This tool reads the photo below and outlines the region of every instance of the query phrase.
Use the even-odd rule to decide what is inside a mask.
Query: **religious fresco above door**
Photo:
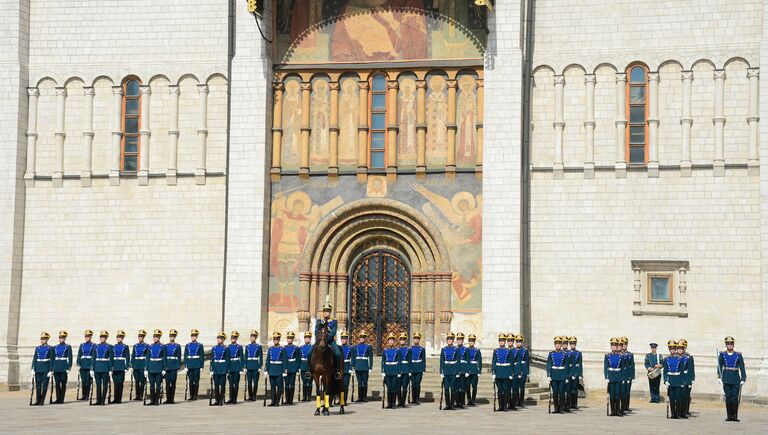
[[[275,64],[309,64],[428,60],[439,59],[481,59],[486,40],[486,7],[476,6],[472,0],[278,0],[276,4],[275,23]]]

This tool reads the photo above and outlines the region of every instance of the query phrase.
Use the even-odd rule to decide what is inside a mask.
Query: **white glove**
[[[604,379],[605,382],[608,383],[609,383],[609,380],[608,379]]]
[[[264,377],[267,378],[268,376],[268,372],[265,371],[264,373]]]
[[[571,380],[575,380],[576,378],[577,377],[573,376],[572,375]]]
[[[47,377],[51,378],[53,374],[52,370],[51,372],[50,370],[47,375]]]
[[[398,373],[397,378],[400,378],[401,376],[401,374],[399,374]]]
[[[383,373],[381,374],[382,378],[383,379],[384,379],[386,375]]]
[[[247,369],[244,368],[242,371],[243,374],[246,374],[247,370]],[[186,371],[187,370],[183,371],[186,372]]]
[[[287,373],[283,373],[282,376],[283,377],[287,377]]]
[[[722,379],[718,378],[718,382],[721,386],[723,384]]]
[[[444,374],[440,374],[440,378],[443,379],[444,379]]]
[[[94,377],[94,371],[92,370],[90,370],[89,373],[91,377]]]
[[[744,385],[745,383],[746,382],[742,380],[741,382],[740,380],[740,385]]]
[[[468,378],[469,376],[468,372],[467,374],[466,372],[465,377]]]
[[[148,378],[148,374],[149,374],[147,370],[145,370],[144,373],[145,378]]]
[[[70,372],[70,370],[66,370],[66,373],[69,374]]]
[[[165,376],[166,375],[166,371],[164,370],[161,371],[162,376]]]
[[[209,374],[211,376],[213,376],[213,371],[210,371]]]
[[[669,382],[665,382],[664,384],[665,386],[669,386]]]
[[[551,382],[551,377],[547,377],[547,381],[550,382]]]
[[[691,386],[696,382],[692,380],[691,382]]]
[[[110,370],[109,372],[109,376],[111,377],[113,373],[114,372]]]
[[[372,371],[372,369],[369,369],[369,375]]]
[[[477,376],[478,378],[481,377],[481,373],[478,373]]]
[[[579,380],[582,381],[583,381],[583,377],[581,376],[579,376]]]
[[[35,370],[33,369],[30,370],[30,374],[33,378],[35,375]]]
[[[566,379],[565,382],[567,385],[569,382],[569,380]]]
[[[493,381],[494,380],[495,382],[496,377],[496,376],[497,375],[493,374],[491,376]]]
[[[454,377],[458,378],[461,376],[458,374]]]

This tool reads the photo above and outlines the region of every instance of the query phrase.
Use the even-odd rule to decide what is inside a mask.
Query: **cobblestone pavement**
[[[504,428],[504,433],[512,430],[535,434],[548,433],[726,433],[764,433],[768,424],[768,409],[744,404],[740,413],[741,423],[724,422],[725,412],[720,402],[694,402],[691,407],[695,416],[687,420],[666,420],[664,404],[653,405],[636,400],[632,402],[634,413],[624,418],[606,417],[604,404],[597,396],[585,403],[581,410],[573,414],[547,415],[547,402],[515,412],[493,413],[491,403],[474,408],[452,411],[438,411],[438,403],[427,403],[407,409],[383,410],[380,402],[349,405],[346,415],[340,416],[336,407],[330,417],[313,417],[314,403],[303,403],[275,408],[263,407],[261,401],[209,408],[207,400],[146,408],[137,402],[95,407],[73,402],[75,390],[67,393],[68,402],[63,405],[28,406],[29,391],[0,393],[0,414],[3,418],[0,433],[43,433],[46,429],[56,433],[128,433],[147,432],[164,434],[177,433],[191,434],[196,433],[261,433],[265,434],[328,433],[363,434],[374,433],[472,433],[478,435]]]

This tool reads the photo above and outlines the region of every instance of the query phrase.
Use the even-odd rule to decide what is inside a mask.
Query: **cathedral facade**
[[[715,373],[715,354],[727,334],[735,337],[751,373],[745,396],[768,396],[768,165],[768,138],[759,127],[768,99],[759,75],[764,52],[768,56],[763,1],[589,1],[353,0],[274,0],[255,16],[242,0],[196,2],[0,0],[3,28],[0,101],[0,306],[0,382],[14,389],[23,381],[39,331],[67,330],[76,341],[83,330],[197,329],[209,343],[220,330],[299,331],[309,330],[323,303],[330,302],[345,331],[369,333],[378,349],[386,333],[421,332],[431,353],[440,348],[448,330],[476,334],[481,347],[494,348],[499,332],[523,333],[534,355],[546,355],[554,335],[576,336],[585,358],[587,386],[600,386],[602,358],[611,336],[629,336],[631,350],[642,355],[650,343],[685,337],[701,371]],[[696,390],[715,393],[718,385],[707,382]]]

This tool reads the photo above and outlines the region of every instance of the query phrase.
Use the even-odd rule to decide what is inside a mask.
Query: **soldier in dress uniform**
[[[113,352],[112,346],[106,342],[109,335],[108,331],[102,330],[99,336],[99,342],[96,346],[96,354],[95,361],[93,365],[93,369],[96,386],[96,405],[105,405],[107,401],[107,396],[110,379],[110,375],[112,374]]]
[[[581,352],[577,350],[577,339],[575,336],[571,336],[569,340],[571,360],[571,381],[570,383],[571,387],[570,408],[574,409],[578,409],[579,386],[583,379],[583,356]]]
[[[455,401],[454,397],[455,393],[455,385],[458,374],[458,353],[457,348],[453,345],[456,335],[452,332],[448,332],[446,339],[447,344],[441,350],[439,372],[442,380],[445,397],[446,410],[453,410]]]
[[[301,401],[309,401],[311,396],[313,380],[310,371],[310,360],[313,347],[311,343],[312,335],[312,331],[306,331],[304,334],[304,343],[300,348],[301,355],[300,374],[302,385]],[[359,383],[359,377],[358,379],[358,385]]]
[[[358,392],[358,397],[356,402],[367,402],[367,393],[369,376],[373,366],[373,351],[370,345],[366,343],[367,335],[366,331],[361,331],[358,335],[358,344],[351,349],[351,358],[357,382]]]
[[[733,337],[729,336],[725,338],[726,351],[721,352],[718,356],[718,373],[719,381],[723,386],[727,415],[726,421],[730,421],[739,422],[738,415],[739,402],[741,397],[741,389],[747,379],[744,359],[741,353],[734,350],[735,341]]]
[[[608,392],[611,416],[622,416],[624,415],[621,409],[620,404],[621,384],[623,379],[622,372],[624,360],[620,352],[621,346],[621,341],[617,338],[611,338],[610,341],[611,352],[606,354],[604,360],[604,377],[608,387]]]
[[[518,402],[517,398],[519,394],[519,385],[521,374],[521,365],[519,360],[520,348],[517,347],[516,342],[517,335],[513,333],[505,334],[508,353],[508,358],[510,365],[511,378],[507,382],[508,389],[504,392],[506,400],[505,406],[505,410],[517,410]]]
[[[396,405],[396,400],[399,393],[399,379],[401,376],[400,366],[401,362],[399,349],[395,345],[396,336],[393,332],[387,335],[387,347],[382,351],[381,366],[381,372],[386,388],[386,393],[387,409],[393,409]]]
[[[412,398],[411,403],[416,404],[420,404],[420,397],[421,385],[423,374],[426,370],[425,349],[420,346],[420,340],[423,336],[418,332],[413,333],[413,344],[410,349],[410,353],[411,357],[410,361],[411,377],[411,394]]]
[[[214,406],[222,406],[224,401],[229,358],[229,354],[227,346],[223,343],[227,336],[225,332],[221,331],[217,336],[217,344],[212,347],[212,356],[210,366],[210,372],[213,382],[214,390],[212,393],[214,396]]]
[[[54,350],[48,343],[50,336],[49,332],[42,332],[40,336],[40,345],[35,348],[31,367],[32,377],[34,381],[36,398],[34,405],[43,405],[47,394],[48,385],[53,373],[52,366]]]
[[[517,407],[525,407],[524,398],[525,400],[525,388],[530,371],[530,353],[524,346],[524,337],[522,334],[518,334],[515,338],[515,346],[518,350],[517,360],[520,367],[517,384],[518,389],[517,400]]]
[[[146,369],[144,373],[149,382],[150,394],[150,405],[159,405],[161,401],[162,380],[165,375],[166,360],[165,347],[160,341],[163,334],[161,330],[155,329],[153,333],[153,341],[148,350]]]
[[[571,380],[573,367],[572,362],[572,355],[569,348],[569,336],[560,336],[563,341],[562,350],[565,355],[565,374],[564,393],[563,400],[561,404],[561,409],[563,412],[570,413],[571,390],[572,384]]]
[[[93,331],[89,329],[84,332],[85,341],[79,347],[76,363],[79,369],[79,374],[81,382],[82,393],[81,394],[81,400],[88,400],[90,396],[90,392],[93,379],[93,367],[95,355],[95,345],[92,341]]]
[[[464,343],[465,335],[461,332],[457,332],[456,335],[457,363],[456,365],[457,375],[455,382],[455,393],[452,397],[454,400],[454,406],[463,410],[465,400],[467,377],[468,377],[466,355],[466,348],[463,343]]]
[[[236,404],[238,395],[241,370],[244,371],[244,355],[242,347],[237,341],[239,337],[239,332],[235,330],[230,333],[230,343],[227,347],[227,352],[229,357],[227,365],[227,376],[229,384],[229,400],[226,401],[227,404]]]
[[[54,359],[52,364],[52,368],[55,387],[56,397],[55,404],[63,404],[67,385],[68,375],[73,363],[73,354],[71,346],[66,343],[66,339],[68,335],[67,331],[63,330],[59,332],[59,343],[54,348]]]
[[[400,370],[401,376],[399,379],[399,388],[400,390],[397,396],[398,407],[406,407],[406,402],[408,394],[408,388],[410,384],[411,372],[411,356],[410,347],[407,346],[408,334],[403,332],[398,336],[399,344],[398,348],[400,356]]]
[[[476,406],[475,402],[476,400],[478,380],[482,372],[482,357],[480,349],[475,347],[476,341],[476,334],[468,334],[468,347],[466,351],[467,371],[468,376],[467,381],[467,386],[466,397],[469,406]]]
[[[287,375],[284,382],[285,392],[285,404],[293,404],[294,402],[296,379],[297,374],[300,370],[301,356],[300,349],[292,343],[295,338],[295,334],[293,331],[289,331],[286,336],[287,340],[287,345],[283,348],[286,356],[286,366],[285,366]]]
[[[546,367],[547,373],[547,379],[550,384],[550,390],[553,397],[554,408],[554,413],[563,413],[563,407],[565,399],[565,390],[567,386],[567,356],[562,349],[563,341],[562,336],[556,336],[554,340],[555,349],[548,354]]]
[[[178,376],[178,372],[181,368],[182,355],[181,346],[175,342],[178,332],[174,329],[169,329],[169,342],[165,344],[166,366],[166,372],[164,376],[165,380],[166,394],[165,404],[175,404],[175,394]]]
[[[257,342],[259,334],[257,330],[250,330],[250,343],[246,346],[244,351],[245,357],[246,379],[246,386],[249,401],[256,401],[256,397],[258,392],[258,384],[263,361],[263,351],[262,346]]]
[[[122,397],[125,378],[125,374],[130,366],[130,349],[124,342],[125,332],[122,330],[118,330],[116,334],[116,343],[113,348],[112,380],[114,384],[114,397],[112,403],[122,403]]]
[[[495,349],[492,357],[491,368],[491,376],[496,385],[496,392],[498,400],[498,407],[495,411],[506,411],[508,402],[508,395],[511,389],[510,385],[513,378],[511,356],[511,351],[505,346],[507,342],[507,335],[501,332],[498,336],[499,347]]]
[[[683,373],[683,386],[681,391],[682,395],[682,414],[689,416],[691,415],[690,411],[691,393],[692,387],[695,381],[695,368],[693,356],[687,353],[687,340],[683,338],[679,340],[679,352],[684,362],[686,369]]]
[[[334,366],[336,370],[336,379],[341,380],[343,376],[342,370],[341,355],[339,347],[335,341],[335,337],[338,329],[338,321],[331,316],[332,306],[326,299],[326,301],[322,308],[322,317],[316,321],[315,328],[315,336],[317,336],[319,330],[323,325],[327,325],[326,341],[333,353],[334,361]]]
[[[143,396],[146,382],[146,367],[149,345],[144,342],[147,332],[141,328],[138,332],[138,342],[133,347],[131,354],[131,359],[129,371],[129,375],[132,375],[134,379],[135,389],[135,400],[143,400]]]
[[[269,376],[270,385],[271,401],[269,406],[279,406],[283,390],[284,377],[287,377],[287,357],[285,351],[280,345],[281,334],[278,332],[273,332],[273,345],[268,351],[268,357],[265,362],[265,378]]]
[[[627,365],[625,373],[626,381],[625,385],[624,406],[624,412],[630,412],[630,401],[632,386],[632,384],[635,378],[635,368],[636,370],[634,355],[632,352],[628,351],[628,337],[622,337],[622,351],[627,362]]]
[[[189,400],[193,401],[197,400],[200,382],[200,372],[204,365],[205,354],[203,344],[198,342],[199,332],[197,329],[192,329],[190,335],[191,341],[185,345],[183,357],[184,359],[184,371],[187,375],[187,379],[189,384]]]
[[[648,373],[650,397],[651,395],[650,403],[660,403],[660,393],[659,389],[661,380],[660,371],[662,364],[662,357],[657,351],[658,346],[657,343],[650,343],[650,352],[646,354],[644,361],[644,366]],[[651,373],[658,373],[658,376],[652,377]]]
[[[676,419],[681,418],[685,419],[689,418],[682,412],[682,406],[681,402],[682,396],[681,390],[683,385],[683,373],[686,369],[684,361],[679,354],[675,353],[664,359],[663,366],[663,371],[664,383],[668,388],[668,395],[671,418]],[[668,341],[669,347],[677,350],[679,344],[673,340]]]
[[[352,347],[348,344],[349,334],[345,331],[340,334],[341,340],[341,351],[343,368],[342,366],[343,374],[343,389],[344,401],[348,400],[349,394],[349,388],[353,370],[354,370],[352,360]]]

